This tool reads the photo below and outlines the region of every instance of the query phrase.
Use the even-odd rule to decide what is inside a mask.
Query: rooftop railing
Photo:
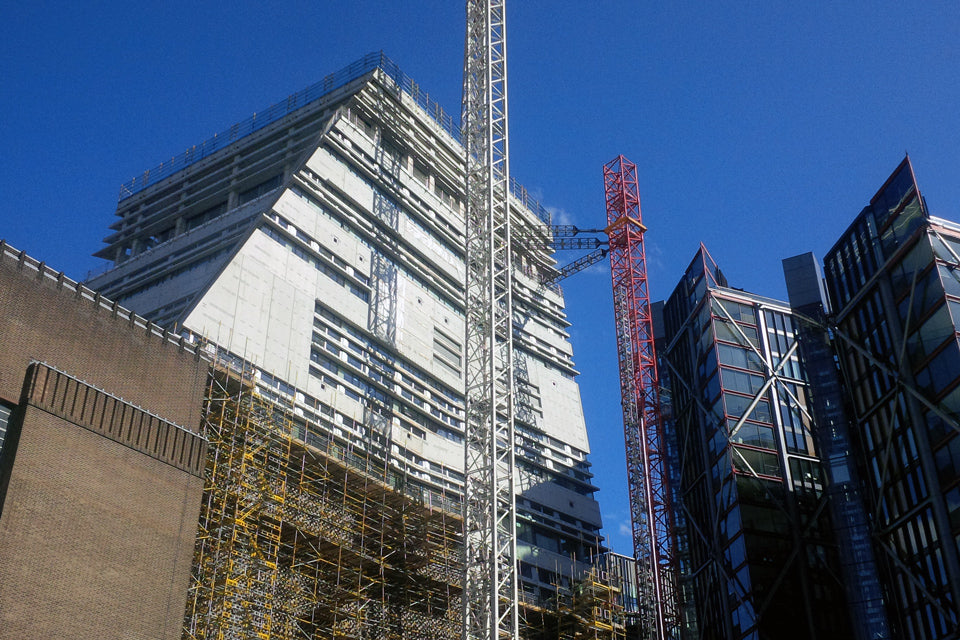
[[[328,75],[318,82],[261,111],[181,153],[121,185],[118,199],[122,201],[251,134],[318,100],[340,88],[379,69],[388,77],[435,121],[440,128],[460,143],[461,139],[460,125],[411,78],[381,51],[368,54],[336,72]],[[550,214],[539,202],[530,197],[527,191],[511,176],[510,192],[545,223],[550,224]]]
[[[261,111],[181,153],[121,185],[119,197],[121,201],[202,159],[316,101],[336,90],[378,69],[391,79],[437,122],[440,127],[459,141],[460,137],[459,125],[408,76],[402,72],[398,66],[381,52],[374,52],[367,55],[312,85]]]

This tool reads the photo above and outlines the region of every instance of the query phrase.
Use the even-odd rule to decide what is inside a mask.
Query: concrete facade
[[[192,348],[168,337],[162,330],[31,259],[0,244],[0,401],[8,410],[8,427],[0,459],[0,638],[180,638],[201,493],[207,442],[196,433],[207,365]]]
[[[276,107],[286,114],[198,161],[184,156],[181,169],[153,182],[153,173],[125,188],[106,247],[97,255],[114,259],[114,266],[90,284],[155,321],[256,365],[261,394],[291,408],[344,442],[358,445],[388,435],[390,462],[429,503],[460,493],[463,480],[464,263],[463,150],[449,118],[385,57],[374,54]],[[514,343],[516,347],[519,398],[517,411],[518,511],[524,589],[535,597],[549,597],[559,571],[567,576],[600,546],[600,515],[587,458],[589,447],[560,290],[541,283],[556,265],[543,243],[516,243]],[[511,206],[515,229],[528,235],[549,221],[548,214],[518,187]]]

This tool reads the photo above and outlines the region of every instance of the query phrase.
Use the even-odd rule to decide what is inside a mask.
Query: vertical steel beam
[[[666,447],[660,411],[659,384],[646,266],[636,165],[621,156],[604,166],[604,177],[615,319],[618,349],[633,540],[637,567],[642,630],[646,638],[661,640],[679,637],[680,619],[676,594],[676,564],[674,560],[668,479],[664,457]]]
[[[519,631],[514,474],[514,403],[512,325],[512,269],[510,227],[505,13],[503,0],[467,0],[462,124],[466,159],[466,373],[465,386],[466,408],[464,504],[465,549],[464,604],[464,638],[471,640],[516,639]]]

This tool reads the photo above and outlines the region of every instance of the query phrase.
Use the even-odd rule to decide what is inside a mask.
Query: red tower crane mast
[[[644,246],[645,227],[642,223],[636,165],[620,155],[603,167],[604,179],[616,333],[618,351],[633,542],[638,574],[638,601],[641,613],[640,625],[646,639],[667,640],[679,637],[680,618],[677,600],[677,576],[670,511],[668,477],[666,471],[664,426],[660,409],[659,384]]]

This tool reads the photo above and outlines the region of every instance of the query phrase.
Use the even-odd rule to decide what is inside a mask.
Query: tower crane
[[[651,640],[672,640],[679,637],[680,619],[677,594],[677,570],[670,507],[670,491],[666,457],[666,434],[660,408],[659,383],[652,316],[649,296],[644,241],[645,227],[642,223],[636,165],[620,155],[603,167],[616,335],[618,352],[633,543],[637,569],[642,632]]]
[[[518,580],[514,442],[514,382],[511,225],[510,212],[506,31],[505,0],[467,0],[463,92],[461,117],[466,167],[465,438],[463,639],[468,640],[516,640],[519,636]],[[628,478],[643,625],[650,639],[671,639],[678,626],[667,486],[664,464],[655,352],[635,165],[620,156],[604,167],[609,244],[579,238],[576,227],[551,229],[554,244],[595,249],[592,253],[560,269],[553,279],[564,277],[600,260],[610,250],[627,456]]]
[[[467,0],[462,118],[463,138],[466,155],[466,205],[465,400],[464,534],[465,554],[463,636],[465,640],[517,640],[519,633],[514,440],[514,366],[512,336],[512,269],[510,212],[506,32],[504,0]]]
[[[678,571],[670,499],[670,483],[666,455],[667,434],[661,412],[659,379],[647,275],[644,241],[645,227],[642,222],[636,165],[620,155],[603,167],[607,228],[581,230],[574,226],[543,227],[541,241],[556,249],[594,249],[589,253],[559,268],[543,281],[555,282],[575,273],[609,255],[610,259],[624,429],[632,536],[637,573],[640,626],[646,640],[674,640],[679,637],[681,620],[677,589]],[[588,234],[605,234],[608,239],[604,240]]]
[[[603,166],[607,224],[605,229],[580,229],[572,225],[549,225],[536,228],[514,239],[521,242],[537,242],[555,249],[593,249],[590,253],[562,266],[542,280],[547,284],[559,281],[609,256],[618,355],[633,546],[636,562],[641,631],[645,640],[675,640],[680,637],[681,618],[678,594],[678,564],[670,499],[671,491],[667,452],[667,435],[660,404],[660,384],[647,279],[647,267],[643,236],[646,228],[642,223],[636,165],[620,155]]]

